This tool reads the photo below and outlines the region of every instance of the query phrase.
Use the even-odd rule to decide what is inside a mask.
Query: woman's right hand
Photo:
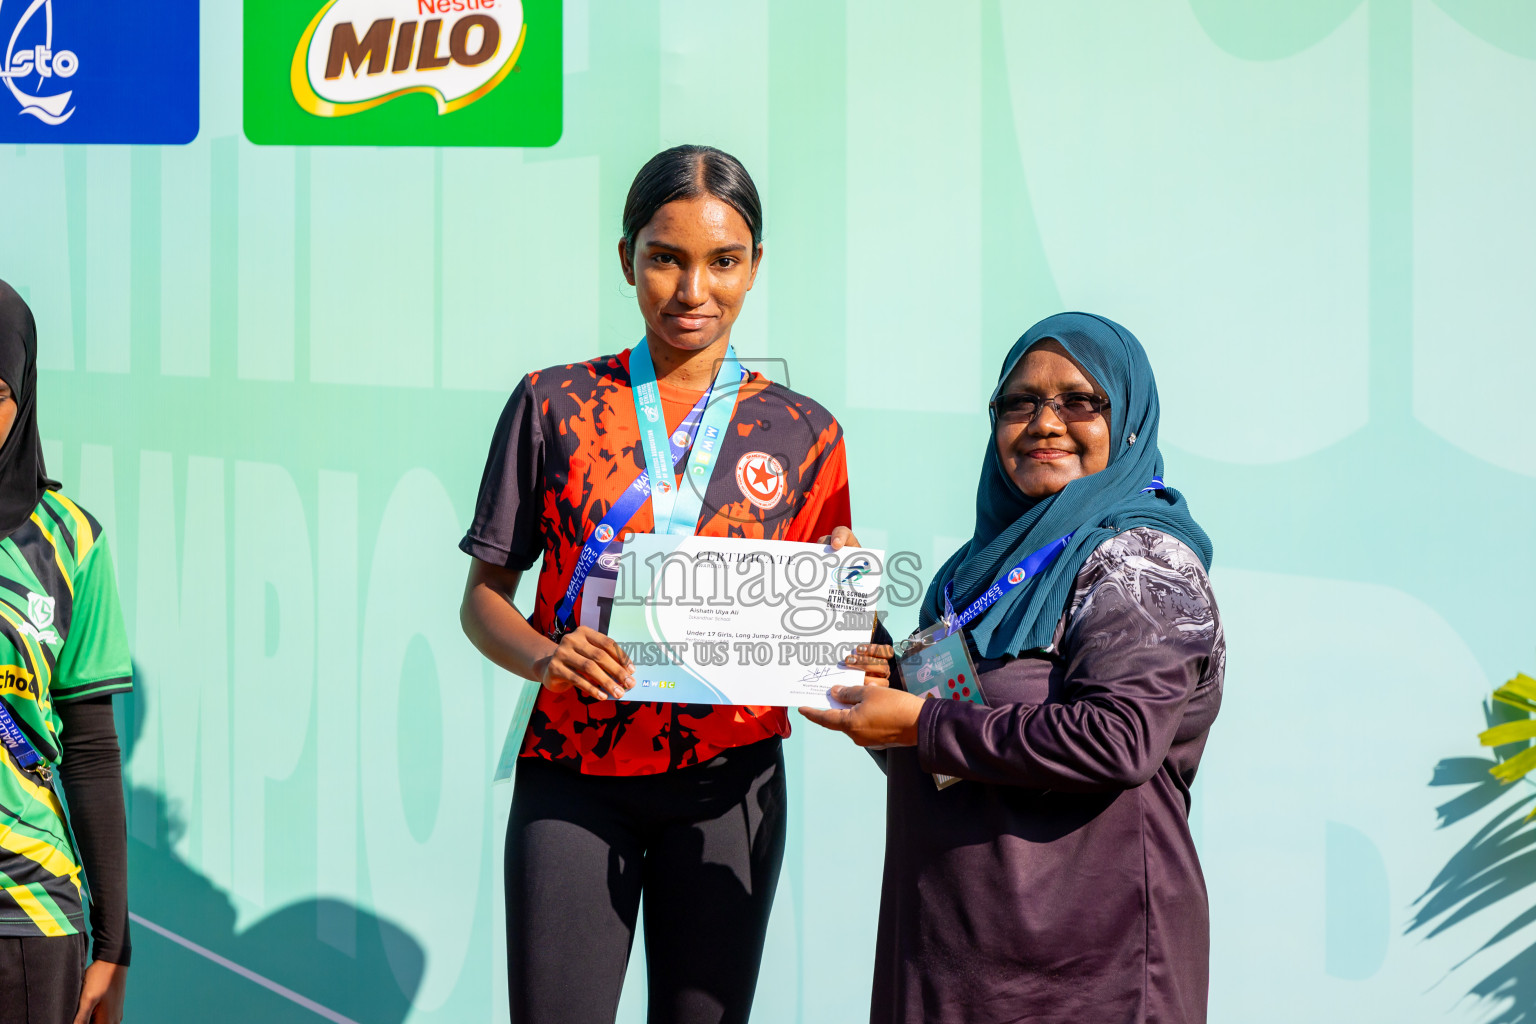
[[[538,682],[552,692],[563,692],[574,688],[594,699],[622,698],[635,684],[630,660],[617,643],[609,637],[586,626],[580,626],[562,637],[555,651],[535,664]]]

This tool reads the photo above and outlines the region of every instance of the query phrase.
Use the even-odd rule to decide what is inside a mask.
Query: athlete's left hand
[[[917,726],[924,699],[900,690],[887,687],[867,686],[834,686],[828,691],[833,699],[853,706],[848,709],[819,709],[804,707],[798,709],[801,715],[824,728],[844,732],[860,747],[879,749],[917,745]]]
[[[121,1024],[124,1014],[127,967],[102,961],[94,961],[86,968],[78,1009],[72,1024]]]

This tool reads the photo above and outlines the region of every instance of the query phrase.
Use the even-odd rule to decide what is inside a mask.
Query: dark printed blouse
[[[1085,562],[1051,648],[976,665],[987,707],[959,701],[930,700],[920,713],[918,746],[889,752],[887,842],[871,1018],[880,1024],[1086,1024],[1198,1024],[1205,1020],[1209,951],[1207,894],[1188,823],[1191,784],[1221,700],[1226,644],[1209,580],[1196,555],[1179,540],[1140,527],[1107,540]],[[957,776],[964,780],[939,791],[931,772]]]

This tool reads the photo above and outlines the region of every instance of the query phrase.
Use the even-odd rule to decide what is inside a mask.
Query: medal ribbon
[[[738,381],[745,375],[732,349],[728,346],[712,384],[701,399],[704,414],[698,425],[698,443],[693,445],[694,431],[687,422],[669,436],[648,345],[640,344],[631,351],[630,376],[646,466],[652,483],[651,499],[656,533],[692,535],[695,531],[715,457],[734,409],[734,401],[708,402],[722,382]],[[693,478],[691,487],[680,487],[673,470],[680,451],[688,451],[687,474]],[[673,457],[668,458],[669,446]]]
[[[630,351],[630,375],[645,466],[632,484],[626,488],[586,539],[556,615],[557,630],[563,630],[574,620],[575,603],[594,564],[610,542],[624,529],[648,497],[652,502],[655,533],[694,534],[715,459],[734,410],[734,396],[710,403],[715,391],[736,387],[748,376],[729,346],[710,388],[701,396],[677,430],[668,436],[653,364],[644,341]],[[686,474],[694,479],[681,488],[674,474],[674,466],[688,455]]]

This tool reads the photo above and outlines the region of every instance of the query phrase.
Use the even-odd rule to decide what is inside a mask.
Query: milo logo
[[[521,147],[554,145],[562,133],[562,0],[243,0],[243,99],[245,135],[256,144],[290,146],[432,146]]]
[[[321,117],[343,117],[369,110],[413,92],[434,98],[439,116],[470,106],[496,89],[516,65],[527,36],[521,0],[329,0],[316,14],[301,37],[292,57],[291,82],[294,97],[305,111]]]

